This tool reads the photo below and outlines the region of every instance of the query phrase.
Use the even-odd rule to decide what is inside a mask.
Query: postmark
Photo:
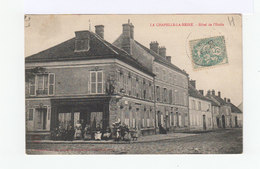
[[[191,57],[194,69],[198,69],[206,67],[210,67],[222,64],[224,64],[228,63],[228,59],[226,49],[225,39],[224,36],[215,36],[217,37],[212,37],[194,40],[190,40],[189,42],[191,51]]]

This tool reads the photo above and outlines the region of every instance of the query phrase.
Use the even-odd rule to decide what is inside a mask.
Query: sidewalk
[[[65,141],[59,141],[47,140],[43,140],[27,141],[27,144],[38,144],[36,143],[43,144],[121,144],[138,143],[153,142],[165,140],[169,140],[179,138],[191,136],[197,135],[198,134],[184,133],[171,133],[167,134],[162,134],[143,136],[138,138],[137,141],[121,141],[107,140],[109,141],[102,140],[98,141],[94,140],[85,141],[83,140]]]

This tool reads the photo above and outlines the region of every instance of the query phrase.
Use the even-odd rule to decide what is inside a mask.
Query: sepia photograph
[[[24,29],[25,105],[25,151],[27,155],[81,154],[243,154],[243,79],[242,56],[242,14],[208,14],[202,15],[196,14],[182,15],[178,14],[156,15],[93,15],[25,14],[24,19]]]

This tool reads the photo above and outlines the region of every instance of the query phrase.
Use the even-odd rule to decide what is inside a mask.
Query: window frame
[[[103,71],[99,70],[100,71],[90,71],[90,94],[104,94],[104,82],[103,75]],[[95,85],[96,89],[95,87],[95,93],[92,92],[92,83],[93,83],[97,84]],[[92,73],[95,73],[96,79],[95,77],[95,82],[92,82]],[[99,82],[98,81],[98,73],[101,73],[102,77],[101,78],[101,82]],[[101,83],[101,93],[98,93],[98,84],[99,84]]]

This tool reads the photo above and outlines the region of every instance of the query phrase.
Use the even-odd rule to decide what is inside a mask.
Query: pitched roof
[[[243,102],[242,102],[237,106],[242,112],[243,110]]]
[[[216,95],[210,95],[210,97],[211,97],[217,101],[220,105],[224,105],[228,103],[223,100],[223,99]]]
[[[128,53],[121,49],[113,45],[100,37],[94,33],[90,31],[85,31],[89,34],[90,42],[90,47],[88,51],[82,52],[74,52],[75,48],[75,37],[59,44],[50,48],[30,56],[26,57],[25,60],[26,63],[37,62],[42,62],[61,61],[84,60],[97,59],[116,58],[125,62],[150,75],[155,76],[152,72],[142,65],[135,59],[128,54]]]
[[[189,86],[188,90],[189,96],[203,100],[205,100],[211,102],[212,102],[210,99],[204,96],[196,89],[190,84],[189,85]]]
[[[166,66],[179,72],[183,74],[188,75],[187,73],[179,68],[175,65],[171,63],[161,56],[143,45],[137,41],[132,39],[130,39],[130,44],[131,42],[133,52],[135,56],[133,56],[133,57],[137,57],[137,59],[142,59],[142,55],[148,54],[154,57],[154,61],[158,62]],[[119,47],[122,46],[123,38],[122,33],[113,43],[114,45]],[[153,69],[150,67],[149,66],[151,65],[143,65],[145,66],[149,69]],[[135,55],[140,55],[138,56]]]
[[[242,111],[237,107],[233,104],[232,103],[228,103],[231,105],[231,111],[235,113],[242,113]]]
[[[213,99],[207,95],[206,97],[211,100],[212,106],[220,106],[218,102],[217,102]]]
[[[146,47],[137,41],[135,39],[136,44],[143,48],[144,50],[153,56],[154,56],[156,62],[158,62],[164,65],[177,71],[183,74],[188,75],[185,71],[181,70],[180,68],[175,65],[171,63],[161,56],[155,52]]]

